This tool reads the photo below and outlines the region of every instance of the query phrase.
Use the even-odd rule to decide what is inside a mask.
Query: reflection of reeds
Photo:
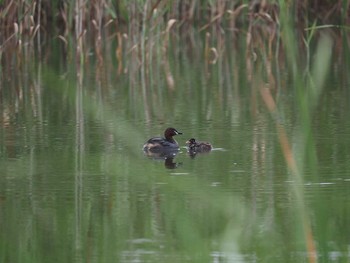
[[[157,112],[158,105],[163,106],[163,96],[173,96],[172,91],[177,90],[180,81],[187,77],[175,76],[184,63],[188,68],[203,64],[206,75],[201,89],[202,107],[209,111],[205,114],[210,117],[208,102],[209,98],[219,98],[224,109],[237,96],[233,96],[230,89],[221,88],[228,83],[235,83],[234,87],[245,81],[253,82],[254,74],[259,74],[278,93],[280,74],[275,73],[283,68],[294,74],[292,69],[300,64],[298,54],[308,54],[308,62],[314,53],[312,46],[319,40],[320,32],[326,30],[319,24],[310,27],[309,22],[322,16],[322,22],[335,21],[345,22],[347,18],[345,10],[349,8],[349,1],[339,2],[325,12],[327,4],[319,5],[313,4],[313,12],[307,9],[308,5],[299,1],[293,3],[262,1],[244,1],[237,5],[230,1],[203,2],[197,1],[103,1],[95,0],[88,3],[80,0],[67,2],[58,0],[53,2],[42,1],[25,1],[15,4],[15,1],[4,1],[0,20],[2,33],[0,51],[2,77],[10,79],[13,66],[21,73],[24,69],[20,65],[30,65],[38,59],[49,61],[54,57],[63,60],[62,64],[74,64],[78,73],[84,69],[89,70],[89,63],[98,66],[91,72],[100,83],[97,87],[112,86],[118,88],[113,82],[115,76],[107,76],[108,72],[115,72],[119,76],[126,74],[128,91],[133,105],[141,105],[145,119],[150,120],[154,114],[163,119],[164,113]],[[336,47],[338,54],[349,49],[347,39],[346,27],[330,27],[326,29],[332,33],[337,42]],[[299,32],[299,24],[292,29],[298,32],[292,35],[286,33],[285,25],[304,12],[309,14],[308,20],[303,20],[303,27]],[[256,90],[251,91],[251,107],[255,112],[258,108]],[[210,84],[220,80],[217,90],[209,90]],[[61,45],[62,49],[51,48],[50,44]],[[241,61],[241,51],[245,52],[245,61]],[[296,62],[287,65],[285,59]],[[235,94],[239,94],[239,88],[235,88]],[[82,74],[78,74],[82,83]]]

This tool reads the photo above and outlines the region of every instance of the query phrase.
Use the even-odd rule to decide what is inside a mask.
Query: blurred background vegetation
[[[119,84],[129,88],[123,91],[130,99],[126,106],[143,104],[140,114],[148,121],[156,111],[153,105],[169,106],[161,98],[172,96],[172,92],[181,85],[187,85],[190,78],[188,68],[201,66],[203,71],[201,96],[203,111],[208,112],[208,98],[213,95],[209,89],[210,83],[224,83],[242,87],[251,82],[254,76],[279,88],[281,84],[281,73],[292,73],[285,76],[287,82],[298,76],[307,76],[311,71],[311,65],[320,37],[326,35],[332,40],[332,56],[338,64],[349,65],[349,0],[329,1],[266,1],[227,1],[169,0],[117,1],[105,0],[85,1],[81,0],[71,1],[25,1],[1,0],[0,5],[0,41],[1,79],[8,82],[9,91],[19,93],[18,84],[26,80],[21,73],[38,76],[37,71],[43,63],[47,68],[58,71],[64,76],[64,72],[76,72],[81,83],[89,78],[98,82],[97,88],[106,99]],[[214,93],[225,101],[221,106],[230,110],[230,100],[235,97],[231,91],[219,86]],[[234,94],[252,92],[252,108],[256,109],[254,90],[234,89]],[[348,76],[342,71],[337,71],[339,82],[348,82]]]
[[[205,55],[208,63],[214,63],[224,50],[223,40],[229,37],[233,48],[242,43],[238,40],[243,38],[247,48],[259,47],[262,54],[267,48],[270,54],[277,51],[276,46],[284,48],[291,44],[281,33],[287,25],[292,29],[296,45],[300,47],[310,44],[310,30],[320,27],[327,28],[331,35],[339,37],[337,44],[338,49],[348,49],[347,25],[349,24],[349,0],[327,1],[279,1],[275,0],[233,1],[222,0],[212,1],[184,0],[143,0],[139,1],[83,0],[70,1],[26,0],[21,1],[4,0],[0,2],[0,50],[2,73],[8,73],[8,67],[21,68],[26,60],[53,61],[57,55],[48,47],[59,47],[61,57],[70,61],[89,61],[93,57],[100,65],[105,61],[105,53],[112,57],[118,68],[119,75],[131,65],[130,72],[146,61],[152,63],[152,56],[168,48],[170,38],[171,52],[179,53],[178,39],[184,39],[194,47],[187,52],[199,52],[194,39],[194,33],[199,32],[204,41]],[[171,75],[167,73],[167,82],[171,89],[173,85]],[[166,58],[163,62],[165,70],[169,70]]]

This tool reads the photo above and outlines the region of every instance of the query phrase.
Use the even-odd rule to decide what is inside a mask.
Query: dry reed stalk
[[[208,31],[205,36],[205,41],[204,52],[205,66],[205,70],[206,76],[209,76],[209,62],[210,50],[210,46],[209,48],[210,44],[209,42],[210,40],[210,34]]]
[[[269,88],[260,88],[260,93],[263,100],[271,115],[276,118],[276,129],[284,157],[295,182],[293,185],[294,187],[294,192],[297,199],[296,203],[299,214],[300,212],[304,233],[304,238],[309,262],[313,263],[317,262],[317,251],[309,217],[308,218],[303,194],[303,190],[299,185],[303,185],[302,178],[301,169],[298,165],[295,159],[296,154],[294,153],[288,138],[285,128],[280,122],[279,113],[274,99],[271,93],[271,87]],[[300,93],[299,97],[301,113],[300,115],[303,131],[302,140],[308,140],[310,136],[311,126],[310,114],[315,109],[325,82],[330,63],[333,43],[329,36],[323,36],[320,41],[317,47],[313,69],[309,77],[306,87],[300,83],[300,80],[297,76],[297,72],[295,72],[294,80]],[[303,143],[299,150],[301,155],[303,155],[305,147]],[[294,59],[292,63],[296,63]]]
[[[86,29],[84,27],[84,23],[83,25],[85,11],[84,4],[83,0],[76,0],[75,5],[75,31],[76,53],[76,67],[79,86],[83,87],[82,86],[83,80],[83,68],[85,60],[84,47],[84,37],[86,33]]]
[[[98,62],[98,66],[101,67],[103,64],[102,44],[102,24],[103,19],[105,16],[103,10],[104,6],[104,2],[96,0],[93,4],[94,15],[95,19],[92,19],[92,23],[94,27],[96,32],[95,41],[95,51]]]
[[[121,32],[117,32],[117,47],[115,53],[116,53],[116,57],[118,65],[117,74],[120,75],[122,74],[123,70],[123,38]]]
[[[176,22],[176,20],[174,19],[170,19],[167,24],[166,30],[162,33],[164,34],[162,52],[163,50],[163,59],[162,63],[164,66],[164,70],[166,77],[166,79],[169,90],[174,91],[175,87],[174,79],[171,71],[169,62],[168,57],[169,57],[168,52],[169,38],[169,34],[171,29],[174,25]]]
[[[276,120],[276,128],[280,145],[281,145],[282,151],[287,164],[295,179],[299,178],[301,175],[290,144],[287,133],[283,125]],[[303,212],[302,221],[305,235],[305,239],[307,248],[309,262],[313,263],[317,262],[317,256],[316,258],[317,253],[313,234],[311,226],[310,219],[306,216],[306,212]],[[269,88],[260,88],[260,93],[263,100],[271,115],[278,118],[278,111],[274,100]],[[303,206],[301,209],[305,209]]]
[[[226,12],[222,12],[218,14],[211,19],[206,25],[202,26],[199,30],[199,32],[204,30],[211,26],[213,24],[220,20],[225,13]]]
[[[152,17],[154,12],[157,8],[161,2],[161,0],[157,0],[152,6],[150,10],[146,20],[149,21],[150,21],[151,17]]]
[[[148,8],[150,1],[146,1],[144,4],[143,9],[143,17],[141,33],[140,39],[141,45],[140,43],[141,61],[141,78],[142,96],[144,105],[145,113],[145,118],[148,123],[151,119],[150,108],[148,101],[148,90],[147,86],[148,82],[146,81],[147,75],[147,69],[146,60],[147,62],[146,39],[147,39],[146,34],[147,25],[146,22],[146,16]]]
[[[10,36],[6,38],[2,44],[0,46],[0,53],[4,52],[5,48],[6,48],[7,44],[9,44],[12,39],[16,37],[17,38],[19,30],[18,25],[19,24],[15,23],[13,25],[13,32]]]
[[[248,7],[248,5],[246,4],[241,4],[233,10],[234,11],[228,9],[226,12],[229,14],[230,18],[230,24],[231,22],[230,28],[234,30],[237,30],[236,23],[237,25],[237,19],[240,14],[241,14],[244,9]]]

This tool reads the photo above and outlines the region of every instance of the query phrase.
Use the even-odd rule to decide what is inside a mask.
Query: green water
[[[175,86],[173,91],[167,88],[164,72],[156,67],[146,78],[147,85],[130,72],[119,77],[115,75],[115,66],[109,64],[99,76],[95,67],[85,71],[80,86],[74,70],[56,70],[47,65],[36,66],[27,74],[13,74],[12,78],[2,81],[0,119],[0,262],[309,262],[300,204],[295,195],[295,187],[302,193],[301,204],[309,221],[318,259],[322,262],[349,262],[350,176],[350,108],[347,81],[340,81],[342,65],[336,64],[332,66],[323,91],[311,116],[311,135],[307,141],[300,141],[300,113],[297,93],[286,72],[274,72],[279,84],[274,92],[280,113],[278,120],[270,114],[253,85],[241,70],[243,61],[225,60],[209,67],[210,74],[204,70],[201,61],[180,60],[171,64]],[[184,134],[175,137],[181,146],[180,152],[171,160],[147,157],[142,150],[143,143],[150,137],[161,135],[167,126],[173,126]],[[288,168],[279,143],[276,121],[282,124],[286,131],[302,174],[302,180],[296,180]],[[211,142],[215,148],[212,152],[191,157],[186,151],[185,142],[192,137]],[[305,151],[298,153],[301,143]]]

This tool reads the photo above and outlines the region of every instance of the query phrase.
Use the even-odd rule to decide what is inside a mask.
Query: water
[[[1,262],[65,262],[308,262],[309,252],[305,240],[306,235],[314,240],[318,259],[322,262],[349,262],[349,212],[350,182],[349,147],[350,129],[348,97],[346,86],[334,81],[337,72],[332,71],[328,84],[311,116],[311,138],[304,142],[298,134],[303,131],[299,123],[300,114],[294,89],[284,82],[278,96],[281,119],[293,149],[302,175],[302,180],[295,177],[288,168],[282,152],[275,121],[260,98],[240,75],[238,79],[230,74],[216,73],[209,77],[199,69],[186,66],[174,70],[175,91],[168,90],[163,80],[155,81],[142,96],[141,87],[124,78],[107,80],[103,85],[93,73],[87,74],[81,89],[73,74],[62,75],[42,70],[41,74],[28,76],[29,80],[17,88],[22,92],[19,96],[11,92],[10,84],[5,82],[1,110],[1,119],[0,236]],[[143,143],[150,137],[161,135],[167,126],[173,126],[184,133],[175,137],[181,146],[180,152],[171,160],[147,157],[142,150]],[[184,142],[192,137],[212,142],[214,150],[207,154],[188,155]],[[305,222],[300,205],[311,228],[311,235],[305,228]]]

